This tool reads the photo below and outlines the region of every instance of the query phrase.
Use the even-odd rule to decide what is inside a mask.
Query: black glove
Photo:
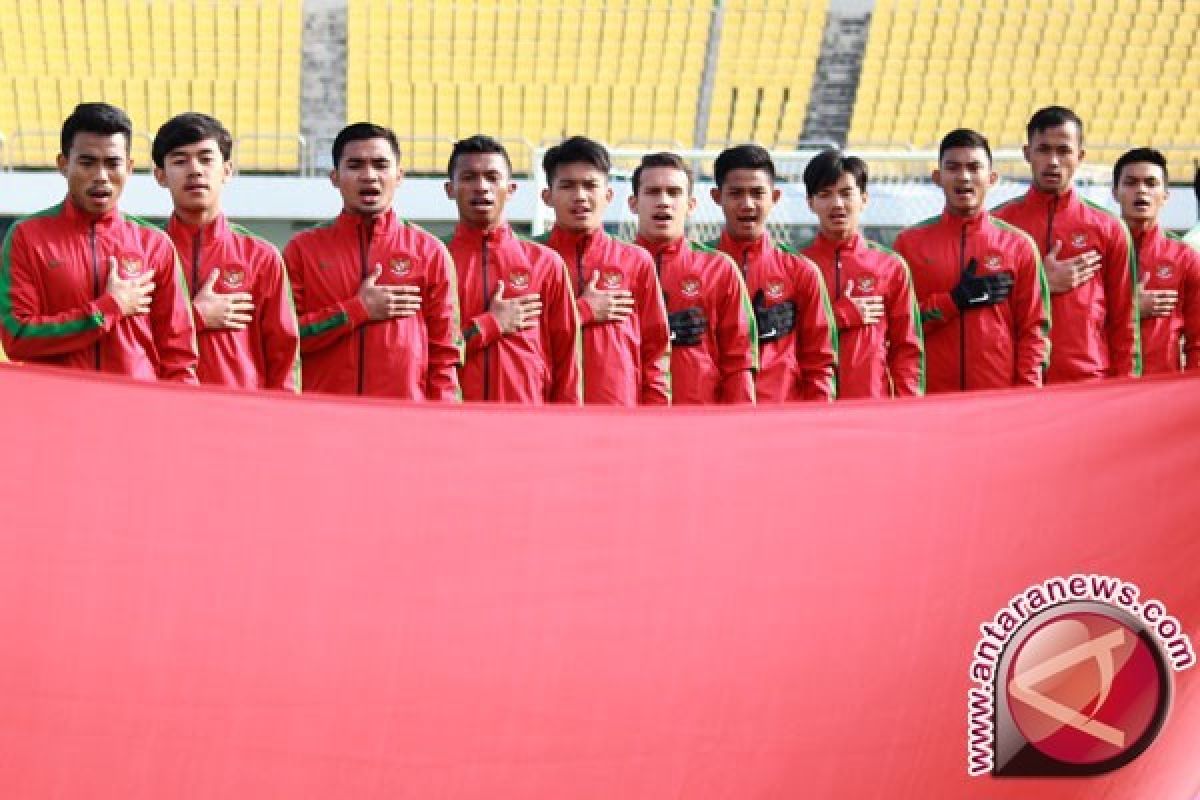
[[[1012,274],[1005,272],[980,276],[976,275],[978,264],[976,259],[972,258],[962,273],[959,283],[950,292],[952,299],[960,311],[982,308],[1004,302],[1010,295],[1014,280]]]
[[[707,329],[708,323],[702,307],[694,307],[667,314],[670,328],[670,341],[673,346],[693,346],[700,343]]]
[[[756,317],[759,342],[769,342],[781,338],[791,332],[795,326],[796,310],[795,303],[790,300],[767,307],[765,303],[765,295],[763,289],[759,289],[753,299],[753,309]]]

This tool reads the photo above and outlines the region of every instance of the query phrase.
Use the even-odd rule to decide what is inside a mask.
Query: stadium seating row
[[[481,130],[534,146],[582,131],[618,147],[720,147],[753,139],[774,150],[792,147],[803,127],[827,19],[828,0],[615,0],[602,6],[534,0],[483,0],[447,4],[436,0],[346,0],[346,120],[370,119],[395,127],[405,145],[407,167],[416,172],[440,172],[453,139]],[[1103,162],[1128,145],[1152,143],[1167,150],[1176,174],[1187,172],[1200,144],[1200,1],[1184,0],[876,0],[847,139],[850,147],[929,149],[950,128],[966,125],[986,132],[998,149],[1020,146],[1030,110],[1052,102],[1070,105],[1086,119],[1092,160]],[[236,132],[241,170],[294,171],[302,166],[300,84],[304,0],[3,0],[0,4],[0,131],[5,137],[2,165],[51,166],[59,124],[74,102],[101,97],[127,106],[139,131],[134,158],[146,165],[149,134],[170,114],[187,108],[215,113]],[[531,147],[512,148],[524,172]]]
[[[244,170],[295,171],[300,163],[299,133],[302,0],[22,0],[18,2],[0,2],[0,131],[6,135],[6,161],[13,166],[49,166],[58,152],[57,137],[62,120],[80,100],[104,99],[127,108],[139,133],[134,143],[134,161],[149,165],[148,141],[156,128],[172,114],[191,109],[214,113],[238,133],[238,163]]]

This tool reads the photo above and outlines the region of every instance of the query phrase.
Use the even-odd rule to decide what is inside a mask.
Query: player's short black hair
[[[402,153],[395,133],[391,129],[369,122],[357,122],[344,127],[335,137],[332,148],[333,165],[335,169],[339,167],[342,154],[346,145],[352,142],[381,138],[388,142],[398,162]]]
[[[186,112],[173,117],[160,127],[152,144],[151,153],[154,164],[161,169],[165,166],[165,157],[176,148],[195,144],[208,139],[215,139],[224,161],[230,161],[232,154],[233,141],[230,133],[221,122],[211,116],[195,112]]]
[[[980,133],[971,129],[961,128],[950,131],[944,136],[939,145],[938,158],[940,163],[945,154],[949,149],[958,148],[978,148],[984,150],[987,155],[989,166],[993,161],[992,151],[987,138]]]
[[[679,170],[685,173],[688,181],[689,193],[694,191],[694,171],[684,159],[676,154],[668,152],[657,152],[644,155],[639,165],[632,174],[632,189],[634,196],[638,193],[643,172],[647,168],[665,167]]]
[[[1075,123],[1079,136],[1080,141],[1082,144],[1084,133],[1084,126],[1081,118],[1072,110],[1063,106],[1054,105],[1039,109],[1032,115],[1026,127],[1027,141],[1031,141],[1034,135],[1052,128],[1058,127],[1071,123]]]
[[[605,147],[597,141],[583,136],[573,136],[550,148],[543,157],[542,166],[549,184],[553,184],[555,173],[558,167],[567,164],[585,164],[594,168],[608,177],[612,167],[610,155]]]
[[[852,175],[860,191],[866,191],[869,177],[867,163],[857,156],[848,156],[838,149],[830,148],[821,152],[806,165],[803,175],[807,196],[813,197],[823,190],[834,185],[846,174]]]
[[[72,112],[63,122],[60,139],[61,155],[68,155],[76,134],[82,132],[103,135],[123,134],[126,142],[126,153],[130,151],[133,128],[130,118],[122,109],[104,102],[85,102],[77,105]]]
[[[453,180],[457,161],[461,156],[471,154],[498,154],[502,156],[507,168],[510,178],[513,170],[510,157],[504,145],[497,139],[487,135],[477,134],[455,142],[448,162],[447,173],[449,178]]]
[[[777,177],[775,166],[769,152],[764,148],[755,144],[744,144],[725,149],[719,154],[714,163],[714,176],[717,188],[721,188],[729,172],[738,169],[761,170],[766,172],[773,185]]]
[[[1119,184],[1123,168],[1131,164],[1142,163],[1150,163],[1162,168],[1164,184],[1169,182],[1167,161],[1164,155],[1157,149],[1146,147],[1138,147],[1125,152],[1115,163],[1113,169],[1113,186],[1115,187]]]

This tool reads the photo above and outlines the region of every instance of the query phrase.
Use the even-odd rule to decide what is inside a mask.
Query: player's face
[[[827,237],[834,240],[842,240],[850,237],[858,230],[861,214],[867,202],[867,193],[859,188],[856,178],[851,173],[843,173],[836,182],[820,190],[814,195],[808,198],[809,207],[817,217],[821,232]]]
[[[517,188],[510,175],[504,157],[498,153],[471,153],[459,156],[455,164],[455,171],[446,185],[447,196],[456,201],[460,220],[473,227],[489,230],[499,226],[504,219],[504,209],[509,197]]]
[[[1070,188],[1075,172],[1085,156],[1078,127],[1072,121],[1063,125],[1036,132],[1024,148],[1024,154],[1031,167],[1033,181],[1036,187],[1045,192],[1060,193]]]
[[[727,173],[721,187],[712,191],[713,200],[721,207],[725,218],[725,228],[733,238],[750,240],[759,238],[765,231],[768,218],[781,194],[765,170],[753,169],[735,169]]]
[[[696,200],[692,195],[686,173],[673,167],[648,167],[641,172],[638,193],[631,196],[629,202],[631,210],[638,216],[638,234],[652,241],[672,241],[684,237],[687,218],[695,208]]]
[[[345,143],[339,163],[331,174],[331,181],[342,195],[344,207],[347,211],[368,216],[380,214],[392,209],[395,192],[401,181],[403,172],[399,166],[396,154],[388,140],[384,138],[372,138]]]
[[[556,167],[553,184],[542,193],[543,201],[554,210],[557,224],[567,230],[579,233],[595,231],[602,227],[604,214],[614,195],[606,174],[588,163],[568,163]]]
[[[60,154],[57,159],[57,167],[67,180],[69,199],[84,213],[95,216],[101,216],[115,209],[133,165],[128,153],[128,142],[124,134],[101,134],[86,132],[77,132],[74,136],[67,154]]]
[[[222,189],[232,174],[232,162],[225,161],[216,140],[209,138],[196,143],[178,147],[165,154],[163,167],[155,167],[154,174],[158,183],[169,190],[176,211],[198,213],[210,212],[219,208]]]
[[[945,196],[947,211],[958,216],[970,217],[979,213],[983,208],[987,192],[996,182],[998,175],[993,171],[986,150],[975,147],[959,147],[946,150],[932,176],[933,182],[941,187]]]
[[[1114,195],[1120,205],[1123,219],[1132,227],[1144,227],[1154,223],[1167,200],[1168,191],[1162,168],[1155,164],[1144,162],[1129,164],[1122,168],[1119,182],[1114,188]]]

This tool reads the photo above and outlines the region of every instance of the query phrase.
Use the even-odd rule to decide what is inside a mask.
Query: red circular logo
[[[1076,611],[1055,616],[1035,626],[1015,651],[1003,678],[1012,720],[1026,743],[1048,758],[1063,765],[1097,766],[1134,757],[1149,745],[1160,727],[1168,692],[1160,656],[1146,637],[1109,613]]]

